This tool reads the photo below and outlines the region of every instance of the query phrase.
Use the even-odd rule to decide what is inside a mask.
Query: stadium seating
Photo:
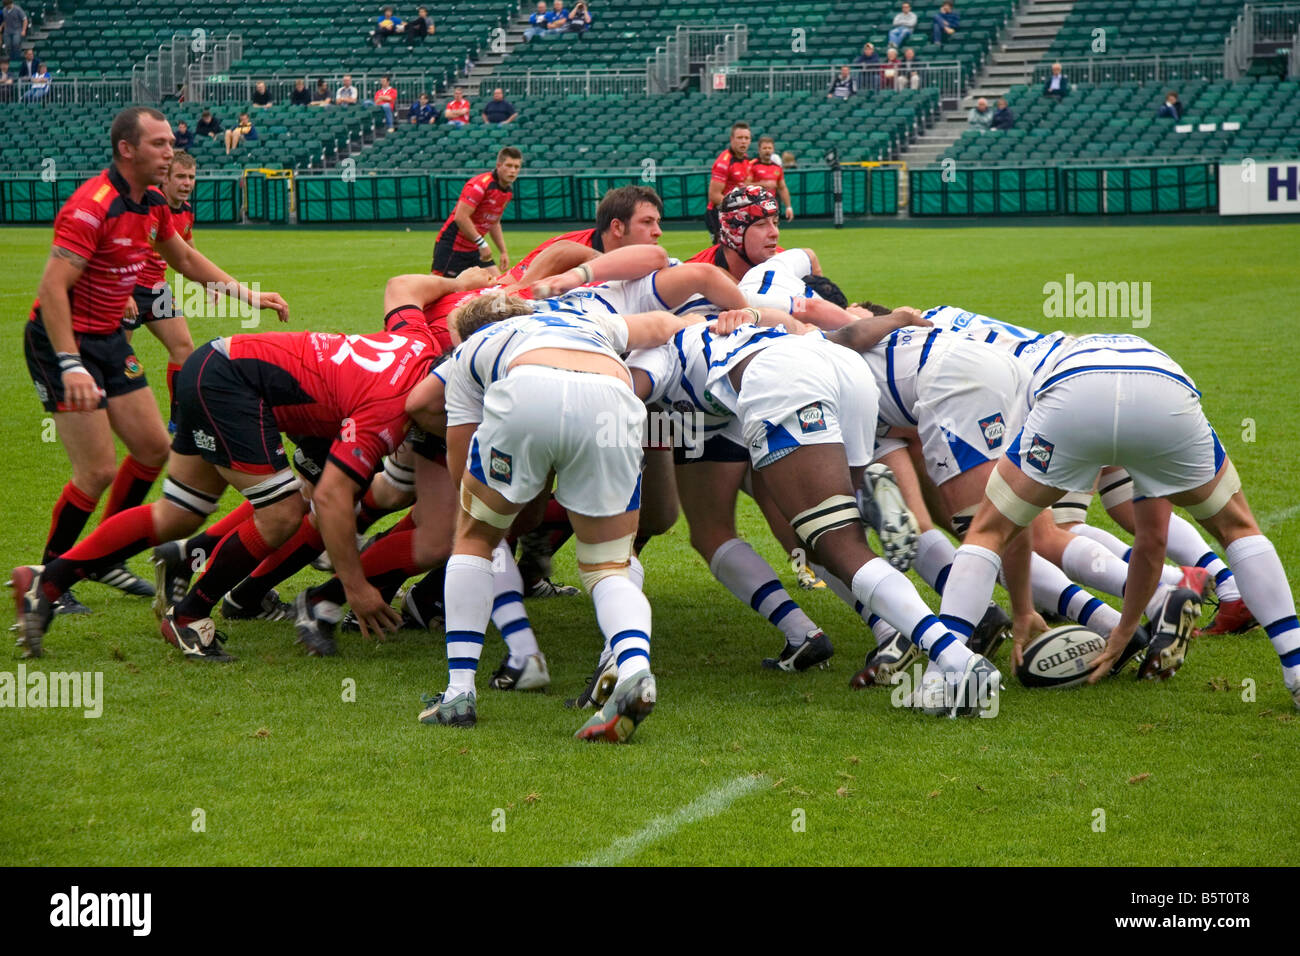
[[[1137,86],[1078,86],[1062,101],[1042,96],[1039,87],[1017,86],[1006,97],[1017,118],[1015,128],[1004,133],[967,130],[944,156],[966,162],[998,163],[1007,165],[1084,160],[1139,160],[1154,157],[1196,159],[1300,159],[1300,82],[1263,77],[1234,82],[1227,80],[1191,80],[1168,86],[1153,82]],[[1155,117],[1168,89],[1177,89],[1186,110],[1180,123]],[[1176,125],[1191,125],[1191,132],[1178,132]]]
[[[1224,40],[1242,9],[1242,0],[1147,0],[1138,4],[1127,0],[1077,0],[1045,58],[1079,58],[1099,55],[1093,48],[1094,30],[1105,29],[1105,55],[1144,55],[1199,52],[1222,53]]]
[[[780,150],[793,150],[798,157],[819,159],[827,146],[838,145],[842,160],[887,160],[938,113],[938,91],[865,92],[847,101],[831,101],[817,95],[793,94],[778,96],[704,95],[680,92],[654,97],[533,97],[515,102],[521,118],[506,126],[471,125],[467,127],[399,125],[398,130],[365,149],[357,158],[358,166],[374,170],[470,168],[482,165],[504,144],[516,145],[525,152],[527,171],[638,168],[649,157],[662,167],[708,166],[727,142],[729,125],[742,117],[750,122],[756,136],[767,132],[775,136]],[[630,136],[627,125],[610,123],[610,116],[622,117],[635,124],[636,135]],[[681,120],[689,114],[689,126]]]
[[[615,5],[593,5],[593,27],[579,39],[539,40],[515,48],[500,69],[507,71],[590,67],[595,68],[640,67],[680,24],[749,25],[749,50],[739,63],[741,67],[794,66],[851,62],[868,40],[875,43],[883,59],[889,25],[899,6],[895,0],[802,0],[774,5],[768,0],[729,0],[724,4],[708,4],[692,0],[621,0]],[[1012,0],[969,0],[960,4],[961,27],[955,38],[941,46],[931,45],[929,16],[935,11],[917,4],[918,28],[907,45],[917,48],[918,61],[959,58],[972,73],[983,60],[995,36],[1017,6]]]
[[[367,42],[383,3],[360,0],[305,5],[283,0],[224,0],[199,6],[187,0],[80,0],[69,14],[67,0],[59,4],[66,14],[65,25],[40,44],[40,54],[49,64],[52,73],[75,71],[79,76],[130,73],[132,66],[175,34],[203,29],[210,40],[235,32],[244,38],[244,54],[231,73],[306,75],[395,70],[428,70],[441,77],[462,66],[467,55],[485,45],[492,30],[506,21],[515,8],[502,0],[459,0],[453,8],[428,2],[436,32],[422,44],[410,47],[399,37],[376,49]],[[401,15],[414,17],[416,3],[401,3]]]
[[[223,137],[197,139],[193,151],[203,171],[239,170],[247,167],[319,169],[326,158],[335,158],[354,138],[383,124],[383,113],[370,105],[326,110],[285,106],[256,111],[253,117],[259,141],[243,143],[227,157]],[[107,130],[118,105],[80,108],[61,117],[57,155],[63,170],[92,171],[106,166],[109,154]],[[29,144],[0,150],[0,171],[39,171],[42,160],[52,154],[49,133],[50,108],[10,103],[0,108],[0,123],[8,142]],[[184,118],[192,131],[197,124],[200,107],[186,104],[169,106],[165,111],[173,125]],[[213,109],[225,128],[230,128],[238,117],[236,108]]]

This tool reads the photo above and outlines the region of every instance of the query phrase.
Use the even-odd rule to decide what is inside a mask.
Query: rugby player
[[[513,186],[523,165],[523,155],[516,147],[505,146],[498,153],[494,170],[476,176],[467,181],[451,214],[441,228],[436,238],[431,268],[432,274],[454,277],[467,268],[479,266],[505,272],[511,265],[500,220],[504,210],[513,197]],[[489,235],[498,250],[500,263],[494,263],[488,243]]]
[[[751,163],[749,184],[756,185],[777,195],[784,207],[784,218],[788,221],[793,221],[794,212],[788,187],[785,180],[783,167],[775,153],[775,141],[769,134],[759,138],[758,155]]]
[[[752,135],[748,122],[738,121],[732,125],[728,147],[716,158],[711,170],[705,219],[706,227],[714,244],[718,241],[718,209],[724,197],[735,188],[743,186],[750,182],[750,168],[752,161],[748,156]]]
[[[79,187],[61,208],[55,222],[53,245],[24,334],[24,349],[30,374],[44,409],[53,414],[58,434],[71,460],[73,474],[55,506],[43,557],[47,562],[73,547],[104,490],[112,485],[103,519],[111,518],[141,503],[167,458],[168,437],[142,368],[120,326],[137,280],[154,249],[180,274],[198,283],[220,283],[228,294],[257,308],[271,308],[287,321],[288,307],[277,293],[251,291],[214,265],[177,234],[166,196],[154,187],[166,179],[173,157],[172,129],[161,112],[142,106],[119,111],[111,126],[112,162],[108,169]],[[124,570],[108,564],[95,571],[135,594],[153,593],[151,588]],[[117,469],[114,436],[120,437],[129,453]],[[55,596],[66,608],[69,599]]]

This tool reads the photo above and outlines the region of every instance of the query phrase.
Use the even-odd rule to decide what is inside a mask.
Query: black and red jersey
[[[151,250],[144,268],[136,281],[137,286],[153,289],[166,278],[167,263],[155,250]],[[194,222],[194,209],[189,201],[184,201],[180,207],[170,207],[174,230],[187,243],[191,242]]]
[[[724,184],[723,196],[735,187],[744,185],[749,182],[751,165],[753,161],[747,157],[737,156],[729,146],[716,158],[711,171],[711,181]],[[714,209],[714,204],[710,201],[707,208]]]
[[[150,242],[167,240],[175,233],[170,209],[161,190],[149,186],[138,203],[130,198],[130,186],[114,166],[78,187],[62,206],[55,220],[53,244],[86,260],[85,269],[69,291],[73,331],[78,333],[109,334],[119,329],[125,307],[153,250]],[[39,298],[33,305],[31,318],[36,319],[40,305]]]
[[[750,182],[775,192],[784,179],[784,170],[780,164],[773,162],[764,163],[755,158],[750,165]]]
[[[545,241],[531,251],[506,273],[504,285],[520,281],[524,273],[536,257],[547,248],[561,241],[569,241],[584,245],[601,253],[605,252],[600,235],[595,228],[566,233],[553,237]]]
[[[391,312],[385,323],[389,331],[365,335],[306,332],[274,332],[235,335],[229,339],[228,357],[257,393],[271,407],[280,430],[290,435],[334,438],[327,457],[364,488],[384,455],[392,453],[403,441],[410,424],[404,408],[407,395],[425,376],[438,351],[424,328],[423,315],[406,307]]]
[[[480,234],[484,234],[490,227],[500,221],[505,208],[513,197],[512,188],[500,185],[494,170],[474,177],[467,181],[459,197],[457,205],[464,203],[474,209],[470,219]],[[440,230],[437,238],[440,242],[446,237],[454,238],[453,251],[471,252],[477,249],[475,242],[460,234],[460,230],[455,221],[456,214],[454,209]]]

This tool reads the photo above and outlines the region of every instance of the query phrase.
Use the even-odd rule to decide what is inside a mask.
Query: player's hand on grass
[[[1107,641],[1106,648],[1094,663],[1093,669],[1088,679],[1088,684],[1094,684],[1109,675],[1111,669],[1121,654],[1131,641],[1137,626],[1127,627],[1122,622],[1111,631]]]
[[[1018,668],[1022,663],[1024,649],[1031,643],[1034,638],[1048,630],[1047,624],[1037,612],[1032,612],[1022,615],[1016,615],[1013,619],[1013,640],[1012,657],[1013,665]]]
[[[367,583],[363,591],[347,593],[348,602],[356,618],[363,637],[370,639],[382,640],[386,632],[397,632],[402,622],[401,614],[386,601],[377,589]]]
[[[276,312],[280,322],[287,322],[289,318],[289,306],[278,293],[270,292],[254,293],[252,304],[255,308],[270,309]]]
[[[99,387],[92,376],[83,368],[65,370],[61,375],[64,391],[63,407],[70,411],[93,411],[97,409],[101,399],[105,393]]]

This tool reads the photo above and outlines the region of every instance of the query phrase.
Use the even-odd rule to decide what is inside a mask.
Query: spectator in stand
[[[20,57],[21,43],[26,34],[29,22],[24,10],[12,0],[3,0],[3,11],[0,16],[3,26],[4,58],[6,62]]]
[[[408,112],[409,122],[413,125],[431,125],[436,121],[437,113],[436,107],[433,106],[427,93],[421,93],[417,101],[412,104]]]
[[[29,48],[23,51],[23,58],[19,68],[18,78],[29,80],[36,75],[37,70],[42,62],[35,57],[34,49]]]
[[[424,43],[428,36],[436,32],[434,22],[429,18],[427,7],[419,7],[415,19],[406,24],[404,34],[408,47]]]
[[[226,151],[227,156],[237,148],[241,141],[257,141],[259,137],[248,112],[240,113],[236,127],[226,131],[224,135]]]
[[[380,79],[380,84],[374,95],[374,103],[384,111],[387,128],[391,132],[395,127],[395,111],[398,95],[398,91],[390,85],[390,79],[387,75]]]
[[[862,52],[852,61],[858,75],[857,84],[860,89],[879,89],[879,75],[877,69],[880,59],[872,43],[868,42],[863,45]]]
[[[255,90],[252,97],[252,105],[259,108],[269,108],[274,104],[264,81],[257,81],[255,85]]]
[[[899,69],[899,77],[897,83],[897,89],[904,89],[909,88],[913,90],[920,89],[922,81],[922,71],[915,62],[916,52],[913,47],[905,47],[903,51],[903,57]]]
[[[311,101],[311,93],[307,90],[306,85],[304,80],[298,79],[291,94],[290,104],[296,106],[303,106],[310,105]]]
[[[564,6],[564,0],[554,0],[553,6],[547,17],[547,32],[543,35],[543,39],[559,39],[567,32],[568,13]]]
[[[899,58],[897,48],[891,47],[887,49],[885,64],[880,67],[881,89],[893,89],[904,88],[899,86],[901,62]]]
[[[207,136],[209,138],[215,138],[218,133],[222,132],[222,127],[220,121],[212,113],[210,109],[204,109],[201,114],[199,121],[196,128],[196,135],[199,137]]]
[[[1166,96],[1165,102],[1159,109],[1157,115],[1160,118],[1171,118],[1176,121],[1181,119],[1183,114],[1183,107],[1176,92],[1170,91]]]
[[[500,88],[493,89],[492,100],[483,108],[482,115],[485,122],[494,125],[503,125],[514,121],[517,117],[517,112],[512,104],[504,98],[504,91]]]
[[[41,63],[36,69],[35,73],[30,80],[30,87],[22,98],[22,102],[36,102],[44,98],[50,92],[52,81],[45,64]]]
[[[994,114],[991,127],[995,130],[1005,131],[1014,128],[1015,117],[1013,112],[1009,107],[1006,98],[999,98],[997,102],[997,108]]]
[[[394,8],[390,6],[385,6],[381,15],[377,18],[375,30],[371,32],[370,41],[374,46],[381,47],[388,38],[404,32],[404,23],[401,18],[394,14]]]
[[[317,82],[316,88],[311,98],[309,105],[314,106],[329,106],[333,103],[326,80],[322,79]]]
[[[858,89],[857,84],[851,75],[849,65],[841,66],[839,77],[834,80],[828,93],[827,98],[847,99],[856,93]]]
[[[525,41],[529,42],[538,37],[542,36],[546,33],[549,20],[549,12],[545,0],[538,0],[535,12],[530,15],[528,20],[529,26],[525,29],[524,36]]]
[[[13,102],[15,95],[15,84],[14,77],[10,74],[8,62],[6,58],[0,57],[0,103],[6,103]]]
[[[174,149],[188,151],[192,148],[194,140],[194,133],[189,129],[186,121],[182,120],[177,123],[174,138]]]
[[[1069,79],[1063,72],[1061,63],[1052,63],[1051,72],[1045,82],[1043,95],[1054,96],[1060,99],[1067,95],[1069,91]]]
[[[901,4],[901,12],[895,15],[892,22],[892,27],[888,33],[888,40],[890,47],[900,47],[910,38],[918,22],[918,16],[912,11],[910,3],[905,2]]]
[[[789,170],[797,168],[797,159],[795,154],[791,151],[787,150],[781,154],[782,164],[783,170]]]
[[[350,75],[344,75],[342,79],[342,84],[338,89],[335,94],[334,100],[337,105],[355,105],[358,101],[358,93]]]
[[[590,29],[592,22],[592,18],[585,0],[578,0],[573,9],[568,15],[567,30],[567,35],[580,38],[582,34]]]
[[[971,108],[968,115],[968,126],[983,131],[991,130],[994,114],[990,111],[987,99],[982,97],[977,100],[976,106]]]
[[[467,126],[471,120],[471,105],[464,95],[463,87],[455,87],[453,99],[449,102],[444,111],[444,117],[451,126]]]
[[[934,14],[932,26],[932,43],[941,44],[954,35],[959,27],[960,15],[953,10],[953,3],[944,1],[939,11]]]

